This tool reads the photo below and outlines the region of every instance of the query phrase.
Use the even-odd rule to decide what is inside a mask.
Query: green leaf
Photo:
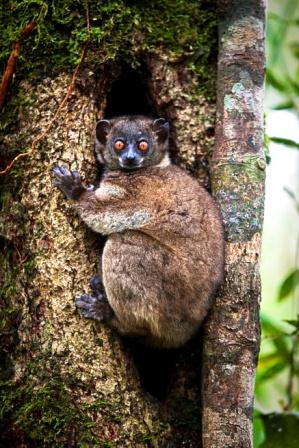
[[[281,357],[279,354],[275,353],[270,353],[272,354],[264,355],[260,355],[258,361],[258,369],[263,370],[271,367],[281,361]]]
[[[299,315],[297,320],[285,320],[285,322],[286,322],[294,327],[299,330]]]
[[[296,94],[294,95],[299,95],[299,84],[291,78],[288,75],[287,80],[287,82],[289,87],[288,90],[293,92],[294,93]]]
[[[277,337],[273,339],[273,343],[276,349],[276,351],[280,356],[286,360],[290,359],[289,358],[289,349],[286,336],[280,336],[282,337]]]
[[[270,137],[270,141],[271,141],[275,143],[281,144],[294,148],[299,149],[299,143],[296,142],[290,139],[283,138],[277,137]]]
[[[274,110],[283,110],[290,109],[294,108],[295,105],[293,101],[291,100],[289,100],[283,103],[281,103],[272,108]]]
[[[286,277],[282,284],[280,288],[278,299],[280,301],[281,301],[287,297],[291,292],[293,292],[299,283],[299,269],[295,269]]]
[[[254,443],[254,447],[259,447],[264,440],[265,438],[265,434],[264,425],[259,413],[256,409],[254,412],[253,425],[253,433]]]
[[[286,187],[284,187],[284,190],[288,195],[291,199],[297,202],[297,200],[294,192]]]
[[[263,372],[258,372],[257,375],[257,380],[260,384],[261,383],[275,377],[276,376],[285,369],[286,369],[287,366],[284,360],[282,361],[280,361],[268,368],[267,369],[263,369]]]
[[[298,211],[299,214],[299,202],[296,197],[294,192],[289,189],[286,187],[284,187],[284,190],[292,200],[293,201],[297,211]]]
[[[273,336],[281,336],[285,335],[285,334],[280,326],[273,321],[273,319],[263,312],[261,314],[261,318],[262,328],[263,334],[265,334]]]
[[[288,89],[286,85],[281,81],[278,78],[271,69],[267,69],[266,74],[266,82],[276,89],[277,90],[284,93],[288,92]]]
[[[285,21],[285,19],[277,14],[273,13],[274,12],[269,11],[267,15],[268,19],[269,20],[273,20],[281,22],[281,21]]]

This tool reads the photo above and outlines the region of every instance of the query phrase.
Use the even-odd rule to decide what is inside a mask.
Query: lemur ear
[[[160,141],[163,141],[167,139],[169,135],[169,124],[164,118],[160,118],[155,120],[154,119],[152,127],[153,131],[158,137]]]
[[[101,120],[97,122],[96,127],[96,136],[99,142],[103,144],[105,144],[106,143],[107,135],[110,129],[111,125],[110,121],[108,120]]]

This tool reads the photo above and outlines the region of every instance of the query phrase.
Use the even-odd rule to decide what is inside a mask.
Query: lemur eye
[[[144,152],[148,150],[149,146],[148,142],[145,140],[141,140],[141,142],[140,140],[138,144],[138,148],[140,151],[144,151]]]
[[[125,144],[123,140],[116,140],[114,144],[114,149],[118,151],[121,151],[125,146]]]

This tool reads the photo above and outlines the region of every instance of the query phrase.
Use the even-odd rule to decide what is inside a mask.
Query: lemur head
[[[123,116],[107,120],[100,120],[96,126],[96,151],[98,160],[111,170],[123,169],[124,170],[133,170],[153,166],[169,166],[168,149],[169,125],[164,118],[154,119],[141,116]]]

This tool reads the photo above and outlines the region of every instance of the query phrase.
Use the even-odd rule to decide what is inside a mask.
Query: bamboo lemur
[[[88,188],[83,185],[77,171],[70,172],[63,166],[54,167],[55,184],[72,202],[81,217],[91,229],[108,237],[103,253],[102,264],[102,280],[97,276],[91,280],[92,295],[84,294],[76,300],[76,306],[81,309],[83,316],[105,322],[123,335],[139,337],[144,343],[161,348],[173,348],[181,346],[193,336],[201,324],[211,305],[213,296],[223,277],[224,247],[221,219],[213,199],[198,182],[177,166],[171,164],[168,154],[168,143],[169,125],[163,118],[154,120],[141,116],[124,116],[98,122],[96,128],[96,150],[99,161],[104,164],[106,171],[98,189]]]

